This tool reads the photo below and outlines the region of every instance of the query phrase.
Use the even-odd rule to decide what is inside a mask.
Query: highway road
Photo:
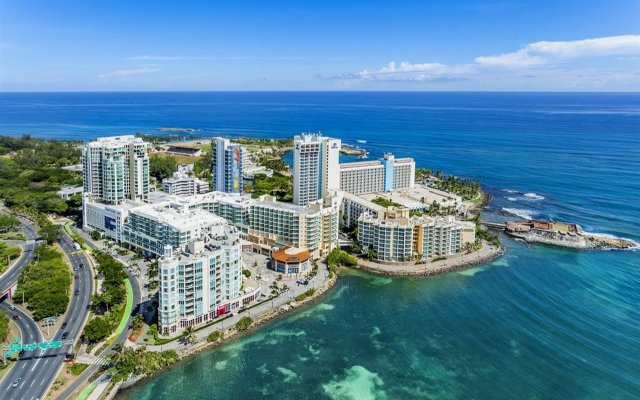
[[[10,400],[27,400],[42,399],[54,381],[65,358],[65,354],[72,351],[73,345],[82,332],[93,292],[93,279],[86,255],[82,252],[76,252],[73,246],[73,241],[64,231],[58,242],[67,255],[78,278],[73,280],[70,303],[64,322],[67,322],[67,326],[55,333],[52,339],[54,341],[62,340],[63,333],[68,331],[68,338],[64,341],[69,343],[58,349],[40,350],[24,354],[11,369],[0,384],[0,398]],[[32,328],[28,322],[30,318],[26,315],[17,322],[21,322],[20,328],[31,329],[26,332],[31,332]],[[11,388],[11,383],[18,378],[22,380],[17,388]],[[42,336],[37,325],[35,326],[39,335],[38,339],[42,341]],[[24,343],[28,343],[30,338],[25,338]],[[77,289],[79,294],[74,294]]]
[[[27,240],[23,248],[23,253],[19,259],[13,264],[13,266],[0,276],[0,290],[3,291],[14,284],[17,280],[21,270],[25,266],[31,261],[34,255],[34,250],[40,243],[36,240],[38,237],[35,226],[28,220],[20,218],[20,220],[23,224],[23,231]]]
[[[91,375],[93,375],[102,366],[95,363],[91,365],[66,389],[55,399],[60,400],[76,398],[79,393],[81,387]],[[137,309],[141,300],[141,294],[140,289],[137,284],[137,280],[127,271],[128,278],[132,282],[133,296],[133,311],[128,320],[128,325],[131,324],[133,315],[137,313]],[[122,343],[124,343],[127,338],[129,333],[129,329],[125,329],[110,346],[107,347],[101,354],[101,356],[105,356],[109,354],[115,345]]]

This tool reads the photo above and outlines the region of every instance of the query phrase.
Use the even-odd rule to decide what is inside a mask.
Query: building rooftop
[[[301,249],[294,247],[288,246],[278,250],[272,254],[272,258],[278,261],[286,263],[300,262],[304,262],[308,260],[311,255],[309,251],[305,249]]]
[[[107,145],[115,145],[133,143],[146,144],[142,138],[137,137],[133,135],[123,135],[119,136],[104,137],[98,138],[88,143],[89,147],[101,147]]]
[[[170,201],[164,203],[147,205],[134,209],[134,213],[170,226],[181,231],[185,231],[200,227],[206,227],[214,225],[226,225],[226,220],[207,211],[200,209],[188,209],[173,207]]]

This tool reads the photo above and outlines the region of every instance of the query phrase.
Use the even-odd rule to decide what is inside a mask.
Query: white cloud
[[[321,79],[335,79],[354,82],[373,81],[421,82],[430,83],[440,83],[485,79],[511,79],[516,80],[538,75],[525,74],[531,70],[537,72],[545,70],[544,78],[552,80],[554,76],[566,78],[580,69],[588,66],[586,62],[569,67],[565,65],[560,68],[558,64],[571,60],[584,60],[597,57],[609,57],[608,67],[593,68],[589,78],[594,82],[599,81],[611,82],[636,79],[633,74],[629,74],[629,64],[620,64],[621,69],[612,69],[611,66],[620,63],[630,62],[640,56],[640,35],[623,35],[571,41],[541,41],[529,44],[515,51],[502,54],[476,57],[474,62],[457,65],[448,65],[440,62],[412,63],[405,61],[398,63],[392,61],[378,69],[366,69],[356,73],[349,73],[325,77],[318,75]]]
[[[531,56],[524,48],[515,52],[492,56],[482,56],[475,59],[476,63],[486,66],[497,67],[503,67],[524,68],[533,66],[542,65],[548,63],[545,59],[539,56]]]
[[[640,35],[623,35],[571,41],[542,41],[529,44],[515,52],[489,56],[482,56],[475,59],[476,63],[487,66],[521,68],[552,63],[556,61],[584,58],[614,56],[631,56],[640,54]]]
[[[157,72],[161,70],[157,68],[144,67],[144,68],[129,69],[123,70],[118,70],[98,75],[98,79],[103,80],[107,80],[115,78],[124,78],[135,75],[139,75]]]
[[[367,80],[386,80],[409,81],[441,81],[458,80],[462,79],[457,75],[464,75],[471,72],[472,66],[466,65],[454,66],[450,66],[440,63],[428,63],[414,64],[404,61],[398,64],[393,61],[381,68],[373,71],[365,70],[353,76],[353,78]]]

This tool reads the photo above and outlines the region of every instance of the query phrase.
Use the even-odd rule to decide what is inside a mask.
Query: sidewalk
[[[374,273],[392,276],[398,276],[435,275],[444,273],[468,268],[474,265],[485,263],[490,261],[500,256],[505,252],[503,247],[496,248],[484,242],[480,250],[469,253],[465,253],[452,255],[443,260],[433,262],[429,261],[416,265],[415,262],[393,263],[388,263],[369,261],[358,257],[358,266],[364,270]]]
[[[289,302],[294,300],[295,297],[313,288],[317,290],[321,288],[328,279],[328,271],[324,262],[319,262],[317,275],[312,279],[308,285],[300,285],[294,284],[288,292],[284,293],[273,299],[244,312],[239,313],[231,317],[200,330],[195,333],[196,343],[200,341],[205,340],[208,335],[215,331],[222,331],[234,327],[239,320],[246,316],[250,317],[254,320],[266,314],[283,306]],[[146,345],[148,351],[154,351],[175,350],[177,351],[190,349],[191,345],[186,345],[182,340],[176,340],[162,345]],[[146,346],[143,344],[135,343],[133,347]],[[269,288],[262,288],[264,290]]]

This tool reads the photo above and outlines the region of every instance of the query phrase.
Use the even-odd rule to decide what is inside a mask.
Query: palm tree
[[[185,343],[189,344],[195,342],[196,336],[195,337],[195,332],[193,326],[187,326],[183,332],[183,336]]]
[[[367,252],[366,256],[368,260],[370,260],[374,259],[377,255],[377,253],[375,249],[371,246],[370,245],[367,249]]]

